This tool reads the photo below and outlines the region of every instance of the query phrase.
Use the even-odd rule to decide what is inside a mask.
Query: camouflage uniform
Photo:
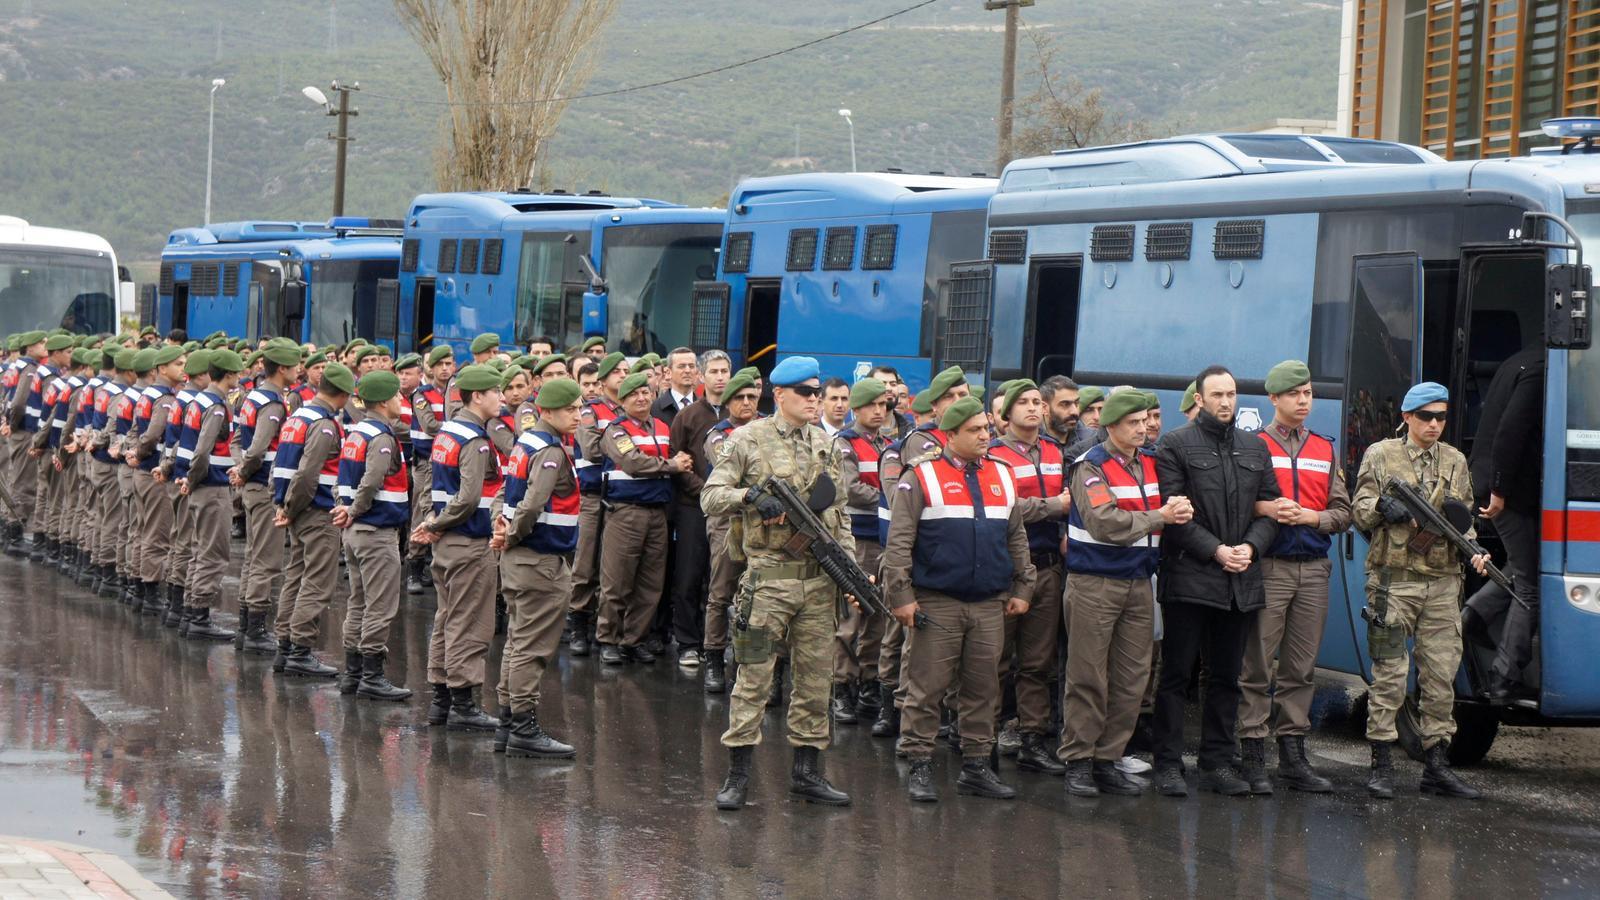
[[[781,549],[795,532],[788,524],[763,525],[755,510],[744,505],[746,492],[771,474],[786,480],[805,497],[823,473],[841,486],[842,470],[838,449],[819,426],[793,426],[779,416],[754,422],[734,431],[728,438],[700,496],[707,517],[742,515],[742,547],[749,564],[735,600],[734,645],[739,667],[729,715],[729,727],[720,740],[727,747],[757,745],[780,642],[788,644],[794,680],[788,715],[790,745],[825,749],[830,741],[831,649],[840,599],[838,589],[809,555],[797,561]],[[831,507],[819,516],[846,550],[854,553],[854,542],[844,510],[846,496],[841,489]]]
[[[1375,509],[1390,475],[1417,486],[1436,508],[1449,498],[1470,504],[1473,498],[1467,461],[1461,452],[1441,441],[1424,451],[1406,437],[1386,439],[1370,446],[1362,460],[1354,500],[1354,518],[1357,526],[1372,534],[1366,562],[1368,606],[1386,622],[1386,628],[1368,627],[1368,646],[1374,664],[1366,735],[1370,741],[1392,742],[1398,739],[1394,720],[1406,694],[1410,664],[1405,638],[1414,637],[1420,699],[1421,731],[1425,748],[1450,739],[1455,732],[1453,683],[1462,659],[1462,642],[1459,616],[1463,561],[1449,543],[1439,539],[1422,555],[1407,546],[1418,531],[1410,521],[1389,525]]]

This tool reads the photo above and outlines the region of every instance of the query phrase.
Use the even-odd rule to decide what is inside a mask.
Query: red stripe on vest
[[[1264,431],[1259,433],[1269,450],[1274,466],[1274,470],[1282,495],[1293,499],[1305,508],[1317,511],[1326,510],[1334,464],[1334,449],[1332,443],[1318,435],[1308,432],[1298,456],[1292,456],[1276,438]]]

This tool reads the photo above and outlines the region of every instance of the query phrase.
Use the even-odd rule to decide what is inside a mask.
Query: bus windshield
[[[347,342],[356,335],[372,341],[377,331],[377,283],[380,278],[397,278],[398,262],[392,260],[339,260],[315,262],[311,267],[309,316],[311,323],[309,340],[319,346]]]
[[[0,246],[0,334],[61,327],[81,333],[116,331],[115,274],[110,258],[93,252]]]
[[[1600,432],[1600,346],[1588,349],[1569,351],[1567,394],[1569,435],[1575,431]],[[1583,204],[1593,210],[1572,215],[1569,219],[1587,252],[1585,264],[1594,265],[1588,260],[1600,260],[1600,204]]]
[[[606,232],[603,265],[608,287],[609,346],[631,356],[654,352],[665,355],[672,348],[690,344],[691,299],[694,281],[714,278],[717,252],[721,241],[721,225],[716,223],[681,223],[658,225],[618,226]]]

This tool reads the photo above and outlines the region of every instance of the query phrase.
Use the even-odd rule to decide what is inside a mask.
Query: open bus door
[[[1030,258],[1024,352],[1025,370],[1038,385],[1053,375],[1072,376],[1074,370],[1078,314],[1083,264],[1081,253],[1067,256],[1038,256]]]
[[[747,280],[744,320],[743,353],[745,364],[757,367],[765,381],[776,364],[782,289],[782,279],[764,279],[752,278]],[[764,397],[770,394],[769,390],[762,393]]]

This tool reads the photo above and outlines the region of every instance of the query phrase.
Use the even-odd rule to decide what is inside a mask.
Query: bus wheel
[[[1457,730],[1449,749],[1449,760],[1452,766],[1471,766],[1481,761],[1489,750],[1498,733],[1499,719],[1497,711],[1482,704],[1457,702],[1454,707]],[[1401,747],[1412,760],[1420,762],[1424,759],[1419,711],[1416,693],[1412,691],[1407,696],[1396,716],[1396,727]]]

